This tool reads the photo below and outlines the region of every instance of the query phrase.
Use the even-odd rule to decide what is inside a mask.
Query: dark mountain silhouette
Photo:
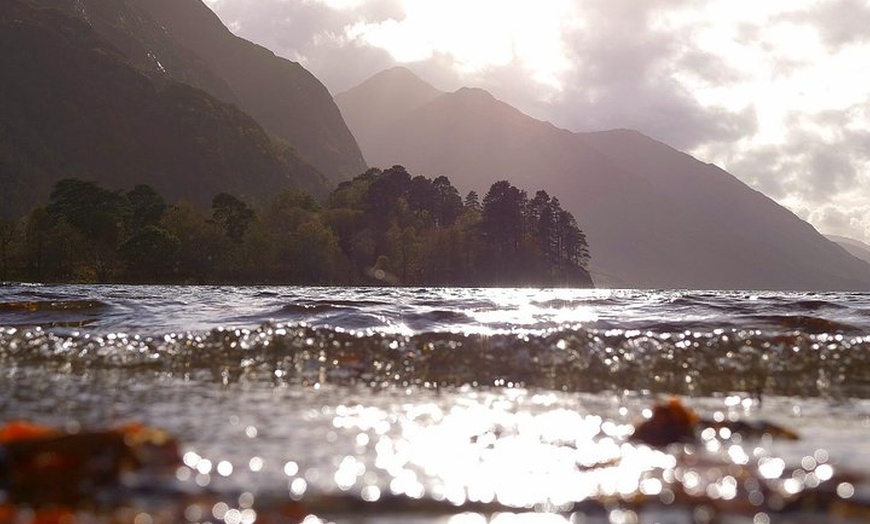
[[[167,28],[134,0],[29,0],[34,4],[58,9],[87,23],[91,28],[117,48],[131,64],[142,70],[160,76],[167,76],[177,81],[202,89],[223,101],[238,104],[239,100],[225,79],[219,76],[204,59],[183,45]]]
[[[41,4],[57,7],[82,18],[97,32],[117,47],[136,67],[153,75],[162,75],[204,90],[220,100],[237,105],[268,131],[293,146],[306,161],[318,169],[333,184],[353,177],[367,169],[362,154],[326,87],[301,65],[279,57],[265,48],[233,35],[201,0],[35,0]]]
[[[323,84],[299,64],[276,56],[269,50],[233,35],[201,0],[37,0],[41,4],[54,6],[81,17],[97,32],[117,47],[136,67],[156,75],[163,75],[204,90],[220,100],[236,105],[253,117],[269,132],[296,148],[300,155],[334,183],[348,179],[364,171],[366,167],[358,146],[343,120],[331,96]]]
[[[37,203],[45,201],[52,185],[61,178],[74,177],[96,180],[110,187],[125,188],[137,183],[149,183],[169,198],[187,197],[205,203],[221,190],[252,198],[264,198],[285,186],[301,187],[320,194],[327,189],[325,181],[315,168],[304,162],[292,148],[275,143],[255,120],[233,105],[221,102],[203,91],[160,75],[147,75],[131,63],[120,50],[91,28],[82,18],[26,0],[3,0],[0,4],[0,114],[0,210],[6,216],[20,216]]]
[[[204,59],[208,66],[227,82],[234,96],[228,98],[219,90],[208,90],[217,97],[230,102],[238,101],[240,107],[252,116],[267,130],[285,140],[296,148],[304,159],[317,168],[333,183],[349,179],[363,172],[367,167],[356,141],[346,125],[331,95],[323,84],[299,64],[279,57],[267,49],[233,35],[201,0],[128,0],[133,4],[149,12],[178,42]]]
[[[432,97],[432,88],[408,71],[391,70],[335,97],[371,166],[401,164],[410,170],[431,176],[446,174],[460,190],[483,190],[496,180],[507,179],[524,189],[544,188],[572,212],[587,235],[592,256],[590,267],[597,285],[645,287],[737,289],[870,289],[870,266],[845,252],[795,215],[717,167],[699,161],[635,131],[619,130],[594,133],[573,133],[529,117],[482,90],[466,88]],[[380,118],[367,120],[357,117],[376,104],[382,104]],[[403,103],[389,107],[390,93],[404,93]]]

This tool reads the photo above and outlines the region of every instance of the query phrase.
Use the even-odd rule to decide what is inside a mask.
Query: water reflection
[[[653,415],[648,397],[628,395],[576,395],[520,388],[465,388],[435,391],[413,388],[376,391],[324,385],[320,388],[274,387],[264,382],[245,382],[221,387],[156,375],[137,385],[98,372],[82,382],[63,374],[51,379],[72,401],[45,412],[47,421],[61,427],[103,427],[108,420],[139,418],[169,428],[185,443],[182,461],[166,488],[174,505],[179,494],[207,493],[212,500],[205,505],[186,502],[176,511],[188,522],[253,522],[288,513],[296,522],[311,514],[329,521],[336,511],[377,511],[382,516],[409,513],[419,519],[423,510],[447,515],[419,522],[543,522],[645,522],[658,511],[674,517],[702,499],[711,518],[720,513],[751,514],[755,521],[800,503],[810,494],[823,500],[853,501],[867,487],[864,479],[847,475],[870,467],[862,454],[834,460],[822,431],[833,420],[821,411],[825,404],[805,401],[801,419],[792,418],[791,399],[768,398],[763,406],[740,394],[691,401],[710,424],[776,415],[783,424],[800,422],[803,441],[785,441],[743,432],[739,426],[711,426],[699,429],[696,442],[682,442],[657,448],[630,440],[636,423]],[[7,415],[34,413],[32,400],[3,407]],[[42,371],[28,370],[30,381],[16,381],[19,392],[47,377]],[[851,435],[857,444],[863,427],[858,420]],[[853,414],[867,413],[867,405],[854,404]]]

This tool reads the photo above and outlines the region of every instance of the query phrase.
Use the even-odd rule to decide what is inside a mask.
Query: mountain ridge
[[[0,79],[0,199],[3,214],[17,219],[37,204],[45,201],[53,183],[63,178],[74,177],[92,179],[113,188],[126,188],[132,183],[147,183],[172,199],[184,197],[207,203],[216,192],[229,191],[249,198],[264,198],[280,187],[296,187],[323,193],[326,184],[319,173],[287,146],[275,143],[256,121],[232,104],[221,102],[200,89],[136,68],[116,46],[92,29],[91,25],[78,16],[29,0],[7,0],[0,4],[0,67],[5,72]]]
[[[826,237],[839,245],[854,256],[869,263],[870,263],[870,245],[853,238],[836,235],[826,235]]]
[[[393,112],[391,124],[376,132],[354,120],[348,122],[371,165],[401,164],[415,172],[448,176],[461,191],[483,190],[496,179],[508,179],[526,191],[540,186],[561,200],[587,234],[592,255],[591,268],[597,283],[607,286],[732,289],[870,289],[870,267],[821,236],[814,228],[764,195],[746,186],[733,175],[633,130],[613,130],[579,134],[533,118],[479,90],[459,90],[439,96],[412,109]],[[363,98],[355,88],[335,96],[343,114],[352,113]],[[374,92],[367,80],[360,85]]]
[[[295,149],[300,157],[315,167],[334,185],[364,171],[367,167],[355,139],[348,129],[331,95],[323,84],[298,63],[279,57],[269,50],[233,34],[201,0],[31,0],[38,4],[55,8],[81,19],[120,50],[134,66],[154,77],[164,76],[203,90],[221,101],[236,105],[255,119],[266,131]]]
[[[147,11],[187,47],[200,56],[227,82],[240,101],[240,107],[255,118],[266,129],[292,144],[306,160],[318,169],[334,184],[347,180],[364,171],[367,167],[354,137],[347,127],[329,91],[316,77],[298,63],[277,56],[270,50],[234,35],[201,0],[131,0]]]

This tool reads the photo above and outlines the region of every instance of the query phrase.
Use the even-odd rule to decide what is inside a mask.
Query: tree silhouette
[[[47,212],[55,224],[63,223],[70,226],[84,238],[85,245],[79,247],[87,253],[91,270],[99,281],[107,281],[113,268],[117,265],[117,249],[127,217],[127,208],[125,199],[117,193],[106,189],[95,182],[76,179],[64,179],[57,183],[51,193]]]
[[[158,280],[165,279],[171,275],[176,263],[178,252],[181,246],[179,239],[164,229],[153,225],[148,225],[135,233],[121,244],[119,248],[121,256],[127,265],[128,276],[141,281]]]
[[[143,229],[148,226],[154,226],[158,224],[168,207],[163,197],[149,185],[139,184],[125,194],[129,209],[129,229],[134,232]]]
[[[251,224],[254,220],[256,216],[255,212],[247,204],[230,194],[221,192],[213,198],[212,205],[212,219],[222,230],[228,237],[238,242],[242,240]]]
[[[467,209],[479,211],[483,209],[482,208],[480,202],[478,193],[472,190],[467,193],[463,203],[464,207]]]
[[[140,185],[123,194],[106,189],[93,182],[67,179],[56,184],[47,207],[34,209],[16,230],[14,222],[0,222],[0,278],[17,272],[9,267],[13,253],[22,264],[19,273],[35,280],[107,280],[110,276],[129,281],[224,282],[274,282],[309,284],[450,285],[592,285],[585,267],[590,256],[586,239],[572,215],[563,209],[557,199],[539,190],[530,201],[525,192],[503,180],[492,185],[481,203],[473,190],[463,201],[447,177],[412,176],[401,165],[382,171],[374,168],[338,186],[323,205],[301,191],[282,191],[258,211],[230,193],[217,193],[209,210],[183,200],[171,206],[150,186]]]
[[[481,227],[487,243],[501,256],[507,256],[514,255],[518,252],[523,230],[523,208],[525,200],[525,194],[507,181],[498,181],[491,186],[483,201],[483,211]]]
[[[11,253],[13,243],[16,239],[17,231],[17,225],[15,221],[5,218],[0,218],[0,281],[4,281],[8,278]]]
[[[47,211],[55,222],[63,220],[76,229],[89,240],[106,245],[112,246],[117,243],[125,217],[125,203],[120,195],[104,188],[95,182],[76,179],[64,179],[57,183],[51,193]]]
[[[454,187],[446,176],[439,176],[432,181],[432,186],[435,193],[435,199],[434,214],[437,227],[448,227],[454,224],[462,211],[463,207],[462,200],[456,188]]]
[[[365,196],[365,210],[376,227],[386,229],[401,199],[407,202],[406,196],[411,177],[403,166],[396,165],[382,173],[371,181]]]

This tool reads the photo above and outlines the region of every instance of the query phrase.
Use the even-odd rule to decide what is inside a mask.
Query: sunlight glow
[[[426,60],[436,56],[448,57],[460,73],[467,74],[516,64],[529,71],[534,81],[557,89],[561,88],[561,75],[570,65],[563,36],[567,24],[574,24],[574,4],[567,0],[556,0],[540,3],[523,0],[444,0],[439,2],[409,1],[405,3],[406,15],[401,21],[392,19],[377,23],[359,22],[347,29],[348,38],[387,50],[396,61],[405,63]]]

